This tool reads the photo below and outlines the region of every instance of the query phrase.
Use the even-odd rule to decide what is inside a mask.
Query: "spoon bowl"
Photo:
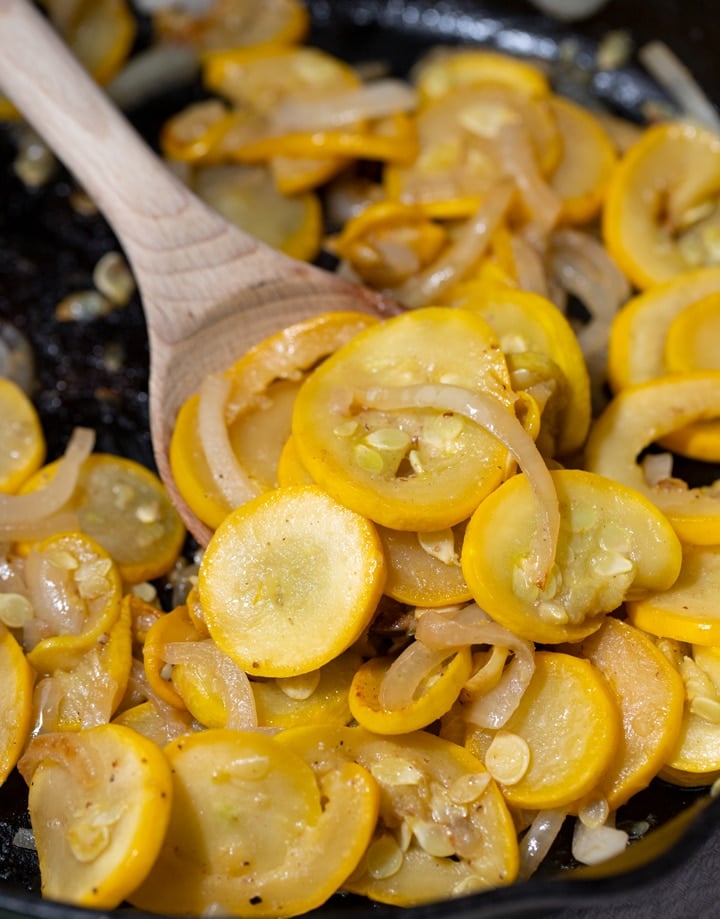
[[[145,313],[150,351],[150,420],[153,451],[160,476],[189,531],[204,546],[212,533],[186,505],[173,480],[168,459],[170,440],[177,411],[210,372],[223,370],[254,344],[285,327],[323,312],[350,310],[388,315],[398,310],[391,300],[320,268],[294,260],[241,231],[203,203],[163,164],[76,60],[49,23],[28,0],[4,0],[0,6],[0,87],[90,194],[114,230],[132,267]]]

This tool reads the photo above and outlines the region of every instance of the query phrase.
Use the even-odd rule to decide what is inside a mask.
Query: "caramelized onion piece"
[[[382,708],[387,711],[394,711],[408,707],[412,703],[421,684],[435,672],[448,657],[448,648],[431,649],[421,641],[416,640],[403,650],[387,670],[379,687],[378,700]]]
[[[496,228],[507,212],[513,196],[513,184],[509,181],[503,181],[487,192],[480,207],[475,214],[465,225],[455,241],[434,261],[425,269],[419,272],[401,285],[392,289],[393,296],[409,308],[417,308],[428,304],[437,298],[442,292],[465,276],[479,260],[485,251]]]
[[[201,446],[213,478],[220,492],[232,508],[242,505],[260,493],[258,486],[252,482],[239,463],[231,444],[226,419],[226,406],[231,390],[231,382],[221,374],[209,374],[204,380],[200,389],[198,413],[198,423]]]
[[[532,643],[519,638],[510,631],[494,622],[474,603],[450,615],[431,610],[422,615],[416,629],[416,637],[430,648],[446,650],[471,645],[498,645],[512,650],[513,656],[499,682],[493,689],[477,698],[466,710],[465,716],[468,721],[481,727],[496,729],[504,726],[517,708],[535,670],[534,647]]]
[[[356,125],[359,121],[383,118],[401,112],[411,112],[417,107],[418,99],[415,89],[401,80],[389,78],[375,80],[359,87],[329,93],[309,99],[288,98],[282,101],[272,113],[272,128],[275,133],[298,131],[302,132],[339,129]]]
[[[166,662],[173,665],[181,664],[200,669],[209,681],[211,689],[220,694],[227,715],[226,728],[237,729],[250,729],[258,726],[254,697],[249,679],[244,671],[227,655],[222,652],[210,638],[202,641],[191,641],[171,642],[164,646],[163,657]]]
[[[64,455],[59,461],[55,475],[49,483],[37,491],[26,494],[14,495],[0,494],[0,537],[4,540],[22,538],[15,535],[15,531],[24,532],[39,520],[47,519],[61,509],[73,494],[82,462],[88,457],[93,448],[95,435],[92,430],[84,428],[75,428]]]
[[[103,764],[98,752],[86,745],[78,745],[74,743],[68,732],[53,732],[32,738],[17,765],[18,771],[29,786],[36,768],[44,761],[51,761],[63,766],[82,783],[89,787],[101,773]]]
[[[527,477],[537,499],[539,524],[532,538],[530,555],[527,564],[527,575],[531,582],[542,588],[545,584],[555,558],[560,521],[559,503],[552,478],[543,458],[533,440],[513,414],[498,400],[485,393],[447,384],[419,384],[403,387],[375,388],[356,395],[355,400],[367,407],[387,411],[415,408],[432,408],[442,412],[452,412],[468,418],[492,434],[509,450]]]

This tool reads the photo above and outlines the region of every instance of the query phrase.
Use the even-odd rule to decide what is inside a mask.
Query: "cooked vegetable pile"
[[[712,477],[720,456],[720,141],[713,128],[675,111],[638,126],[555,94],[548,68],[477,47],[434,49],[402,80],[370,66],[363,71],[305,43],[308,15],[297,0],[146,3],[155,42],[134,57],[135,18],[124,0],[45,2],[49,15],[97,80],[120,100],[153,91],[153,79],[200,69],[205,93],[161,125],[161,152],[193,190],[240,227],[299,259],[334,258],[338,271],[391,296],[404,308],[391,318],[322,312],[263,341],[228,368],[218,367],[179,411],[171,446],[171,470],[183,498],[214,535],[190,559],[186,532],[155,474],[133,460],[95,451],[95,432],[78,426],[61,457],[46,465],[47,444],[28,380],[9,359],[0,366],[0,578],[1,780],[17,767],[29,786],[29,809],[45,897],[104,910],[123,904],[170,915],[293,916],[313,910],[341,890],[402,907],[474,893],[531,876],[569,824],[575,862],[593,865],[625,850],[630,836],[615,823],[618,810],[658,777],[684,787],[710,786],[720,775],[720,489]],[[58,305],[58,321],[85,322],[126,306],[134,285],[121,255],[113,252],[95,272],[94,287]],[[16,169],[29,186],[45,182],[53,156],[20,128]],[[678,457],[705,483],[691,487],[681,478]]]

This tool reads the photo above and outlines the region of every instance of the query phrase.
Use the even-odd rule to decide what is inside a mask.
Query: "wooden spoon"
[[[145,311],[151,356],[149,389],[152,444],[159,473],[188,529],[204,545],[212,532],[188,509],[173,482],[168,459],[169,442],[178,408],[209,372],[225,369],[252,345],[291,323],[328,311],[345,309],[390,314],[398,309],[384,297],[308,264],[296,262],[240,231],[195,197],[163,164],[87,74],[42,15],[26,0],[0,0],[0,87],[88,191],[117,234],[132,267]]]

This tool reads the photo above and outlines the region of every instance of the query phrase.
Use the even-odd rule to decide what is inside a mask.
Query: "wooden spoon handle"
[[[158,217],[175,214],[183,208],[186,196],[180,182],[162,168],[154,155],[97,87],[48,22],[28,0],[5,0],[0,5],[0,85],[24,115],[83,184],[107,217],[124,225],[123,214],[129,209]]]
[[[238,230],[197,199],[160,161],[76,60],[49,23],[28,0],[0,0],[0,86],[89,192],[116,232],[134,268],[139,283],[150,328],[168,342],[186,338],[203,319],[207,305],[236,298],[240,289],[271,282],[284,272],[293,273],[292,262]],[[228,273],[222,270],[230,261],[247,259],[247,271]]]

